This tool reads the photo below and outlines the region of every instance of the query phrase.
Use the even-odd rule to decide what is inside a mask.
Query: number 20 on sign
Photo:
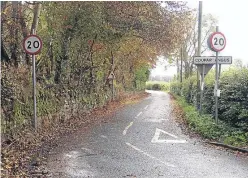
[[[220,52],[221,51],[225,48],[226,44],[226,39],[224,35],[225,34],[223,34],[220,32],[216,32],[212,34],[211,35],[209,39],[209,45],[210,49],[216,52]]]
[[[42,46],[42,42],[40,38],[36,35],[30,35],[24,39],[24,43],[23,45],[24,49],[26,52],[27,53],[33,55],[40,53]]]

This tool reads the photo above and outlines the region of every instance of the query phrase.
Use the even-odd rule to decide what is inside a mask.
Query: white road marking
[[[148,118],[144,120],[144,122],[148,122],[161,123],[164,121],[168,121],[170,119],[158,119],[154,118],[156,119],[152,118]]]
[[[123,135],[126,135],[127,131],[133,124],[133,122],[131,122],[125,129],[123,132]]]
[[[175,140],[163,139],[159,139],[160,134],[161,132],[170,136],[176,139],[178,139],[178,138],[177,136],[167,132],[161,129],[156,128],[155,134],[151,141],[153,143],[185,143],[188,141],[184,140]]]
[[[142,113],[141,111],[136,117],[136,118],[140,116]]]
[[[71,151],[68,153],[63,155],[66,157],[72,158],[76,158],[78,156],[78,152],[76,151]]]
[[[147,109],[149,105],[148,105],[143,109]]]
[[[162,161],[155,157],[145,152],[133,145],[127,142],[126,143],[127,145],[137,151],[148,157],[157,161],[169,167],[177,167],[175,165]]]
[[[106,138],[107,140],[107,136],[103,135],[102,135],[99,137]]]
[[[123,135],[126,135],[128,129],[133,125],[133,120],[125,129],[123,132]],[[139,112],[137,116],[135,118],[139,117],[142,113],[143,112]]]

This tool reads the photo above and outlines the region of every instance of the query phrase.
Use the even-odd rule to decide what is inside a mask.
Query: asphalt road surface
[[[75,133],[74,135],[66,137],[63,143],[51,152],[48,162],[48,166],[52,177],[74,177],[119,178],[125,177],[154,178],[158,177],[179,178],[197,178],[201,177],[214,178],[248,178],[248,159],[243,157],[238,157],[233,154],[204,145],[199,140],[190,138],[186,135],[184,135],[173,119],[171,111],[172,109],[169,102],[170,98],[168,94],[161,92],[150,91],[151,95],[147,98],[136,104],[128,105],[117,112],[110,121],[94,127],[86,134]]]

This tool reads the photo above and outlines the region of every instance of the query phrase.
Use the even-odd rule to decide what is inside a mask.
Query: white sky
[[[237,1],[229,0],[222,1],[220,0],[204,0],[203,3],[203,14],[207,14],[210,13],[217,17],[219,24],[219,30],[226,36],[227,42],[226,47],[223,52],[219,54],[225,56],[233,56],[233,60],[237,59],[241,59],[244,64],[248,64],[248,54],[247,56],[248,50],[248,20],[247,22],[248,14],[248,1],[244,0],[245,1],[235,0]],[[176,72],[176,67],[171,67],[165,71],[163,66],[159,65],[154,69],[153,68],[151,75],[169,75],[173,76]],[[193,8],[198,8],[198,1],[188,1],[188,5]]]

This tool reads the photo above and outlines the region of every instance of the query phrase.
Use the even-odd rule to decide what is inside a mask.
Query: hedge
[[[228,69],[221,73],[220,81],[220,85],[221,95],[219,99],[219,106],[218,110],[219,114],[219,119],[232,126],[240,129],[247,132],[248,130],[248,68],[237,68],[231,67]],[[187,79],[186,79],[181,83],[177,81],[173,81],[171,84],[171,92],[177,95],[184,97],[187,102],[196,105],[197,88],[197,84],[196,75],[194,75]],[[215,80],[215,70],[211,70],[205,79],[205,84],[203,102],[202,104],[203,112],[204,113],[214,116],[215,110],[214,84]]]
[[[169,91],[169,86],[170,86],[168,82],[156,81],[150,81],[146,82],[146,89],[149,90],[156,90]]]
[[[190,129],[198,133],[203,136],[203,138],[214,140],[217,140],[226,144],[234,146],[245,147],[248,145],[248,132],[241,131],[237,128],[230,127],[230,126],[225,123],[226,122],[220,121],[217,125],[211,115],[207,114],[200,115],[197,111],[195,107],[187,103],[185,99],[182,97],[176,96],[177,102],[181,107],[184,110],[186,122]]]

